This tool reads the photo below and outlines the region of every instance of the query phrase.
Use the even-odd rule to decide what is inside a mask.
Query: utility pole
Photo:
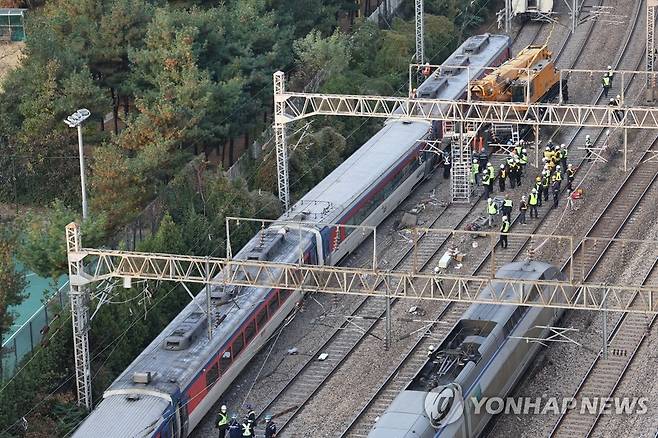
[[[87,288],[88,280],[83,271],[83,257],[81,253],[81,240],[80,229],[74,224],[69,224],[66,228],[66,237],[68,260],[70,290],[69,295],[72,319],[74,350],[77,396],[78,404],[85,407],[89,411],[92,407],[91,376],[91,369],[89,347],[89,312]]]
[[[646,71],[649,73],[647,79],[647,100],[652,101],[655,99],[656,77],[653,73],[655,70],[655,57],[656,53],[655,40],[655,31],[656,9],[658,6],[658,0],[647,0],[647,10],[646,14],[647,18],[646,29]]]
[[[278,194],[280,200],[283,204],[286,212],[290,208],[289,194],[288,161],[287,152],[287,145],[285,117],[285,103],[281,96],[285,91],[285,78],[283,72],[278,71],[273,74],[274,88],[274,124],[277,166]]]
[[[423,0],[415,0],[415,24],[416,62],[419,64],[424,64],[425,61],[424,56],[424,9]]]
[[[78,110],[63,121],[71,128],[77,128],[78,136],[79,158],[81,183],[82,201],[82,206],[83,220],[88,219],[88,209],[86,191],[86,180],[82,131],[81,125],[90,115],[90,111],[84,108]]]

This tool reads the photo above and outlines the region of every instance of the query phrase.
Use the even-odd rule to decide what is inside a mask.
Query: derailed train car
[[[302,297],[302,291],[242,287],[212,290],[212,307],[214,324],[212,340],[207,337],[207,319],[202,311],[206,306],[206,294],[200,293],[127,368],[104,393],[103,398],[73,435],[82,438],[134,437],[175,438],[188,436],[256,353],[265,343]],[[349,228],[324,224],[377,225],[397,207],[434,166],[434,154],[423,152],[426,140],[440,138],[440,130],[434,129],[426,122],[404,122],[390,120],[382,129],[300,200],[277,222],[257,234],[235,255],[237,259],[269,260],[284,263],[296,263],[301,255],[307,263],[334,265],[358,246],[367,235]],[[465,71],[431,75],[418,90],[435,98],[456,99],[464,95],[470,79],[484,75],[484,66],[497,66],[508,58],[511,42],[509,36],[485,34],[468,38],[447,62],[467,63],[471,66],[469,78]]]
[[[394,400],[369,433],[369,438],[467,438],[480,436],[492,416],[483,409],[475,410],[476,403],[487,397],[506,397],[521,378],[540,347],[538,343],[528,342],[518,337],[541,337],[546,335],[547,329],[538,328],[552,326],[562,314],[562,309],[506,305],[472,304],[409,384]],[[536,280],[564,280],[565,276],[555,267],[546,263],[534,262],[516,262],[505,265],[496,274],[497,278]],[[503,287],[502,283],[494,284],[481,293],[486,296],[499,295]],[[534,288],[527,287],[526,294],[537,293]]]
[[[554,0],[511,0],[512,16],[524,19],[530,19],[546,17],[553,12]]]

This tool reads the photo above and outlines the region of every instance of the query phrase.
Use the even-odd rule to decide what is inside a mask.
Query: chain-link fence
[[[63,308],[67,305],[68,301],[68,281],[62,285],[54,295],[43,305],[15,332],[7,339],[3,341],[0,353],[0,357],[2,361],[2,379],[10,378],[15,372],[22,359],[40,345],[44,336],[48,333],[51,323],[54,319],[59,318]]]

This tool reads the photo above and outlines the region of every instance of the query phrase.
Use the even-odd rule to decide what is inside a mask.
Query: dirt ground
[[[25,46],[24,42],[14,42],[12,43],[0,43],[0,90],[2,90],[2,83],[6,75],[20,64],[22,58],[22,54]]]

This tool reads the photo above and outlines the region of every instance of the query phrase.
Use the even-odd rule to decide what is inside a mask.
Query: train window
[[[246,326],[244,330],[244,335],[245,343],[249,343],[254,337],[256,333],[256,330],[255,319],[252,319]]]
[[[232,351],[234,358],[239,356],[239,355],[243,349],[244,345],[243,335],[241,331],[238,335],[232,344]]]
[[[267,314],[267,309],[268,308],[264,307],[258,312],[257,317],[257,330],[262,330],[262,329],[265,325],[268,319]]]
[[[219,377],[219,364],[220,363],[216,362],[207,370],[206,375],[206,387],[208,390],[215,384]]]
[[[268,304],[268,310],[270,317],[271,318],[276,312],[279,307],[278,296],[278,294],[272,297]]]
[[[223,375],[229,368],[232,362],[232,355],[230,349],[223,352],[219,362],[220,368],[220,373]]]

